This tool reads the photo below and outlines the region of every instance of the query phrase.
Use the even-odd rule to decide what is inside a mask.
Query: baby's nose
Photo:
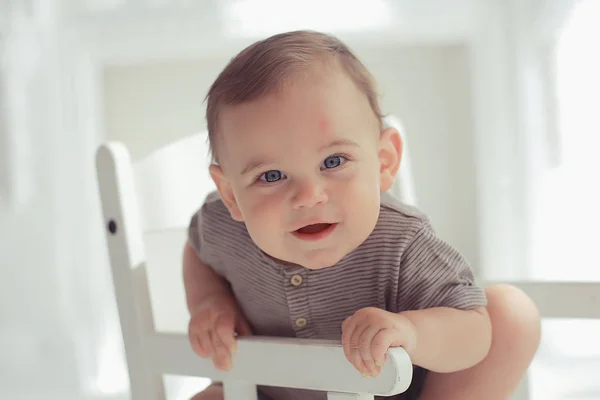
[[[324,188],[322,185],[316,182],[306,182],[298,185],[292,199],[292,204],[295,209],[304,208],[310,208],[321,204],[325,204],[328,200],[328,197]]]

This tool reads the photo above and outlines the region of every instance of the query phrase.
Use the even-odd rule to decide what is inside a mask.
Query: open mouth
[[[298,233],[305,234],[315,234],[323,231],[330,227],[333,224],[323,223],[316,223],[318,224],[314,224],[308,225],[297,230]]]
[[[306,240],[318,240],[324,238],[330,234],[335,228],[338,225],[334,223],[318,223],[316,224],[311,224],[303,227],[293,232],[295,236],[301,239]]]

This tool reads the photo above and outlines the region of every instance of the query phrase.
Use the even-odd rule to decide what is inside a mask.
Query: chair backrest
[[[144,231],[186,227],[191,216],[199,207],[208,193],[215,190],[215,186],[208,172],[209,161],[208,156],[207,134],[203,132],[186,137],[157,150],[133,165],[134,175],[139,202],[141,222]]]
[[[190,218],[214,187],[208,173],[206,135],[196,134],[173,143],[132,165],[127,149],[120,143],[108,143],[99,149],[97,155],[97,171],[111,265],[129,372],[133,399],[162,399],[165,395],[155,377],[164,374],[202,376],[225,381],[229,399],[253,392],[254,384],[261,384],[323,390],[342,398],[348,393],[368,394],[364,399],[373,399],[372,394],[391,395],[405,391],[411,381],[412,365],[403,349],[391,349],[381,375],[375,379],[363,380],[345,359],[339,343],[273,339],[241,339],[233,371],[227,375],[214,370],[209,360],[203,360],[193,354],[185,336],[189,316],[187,312],[181,274],[181,257]],[[319,359],[322,370],[313,369],[315,356]],[[167,337],[155,331],[171,333]],[[281,371],[297,371],[290,375]]]
[[[186,229],[191,217],[211,191],[215,190],[215,186],[208,172],[208,148],[205,132],[186,137],[157,150],[141,160],[133,164],[133,172],[146,258],[147,274],[149,281],[149,289],[154,318],[154,323],[157,330],[171,332],[182,332],[186,330],[189,317],[185,303],[185,295],[181,274],[173,271],[180,269],[181,252],[187,236]]]

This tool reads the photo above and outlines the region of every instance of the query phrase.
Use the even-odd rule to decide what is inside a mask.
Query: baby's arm
[[[191,316],[188,333],[189,339],[193,349],[199,356],[212,359],[217,368],[227,370],[232,367],[232,356],[237,347],[234,334],[245,335],[251,335],[251,330],[232,293],[226,280],[215,273],[211,267],[201,261],[189,241],[184,248],[183,261],[183,274],[187,305]]]
[[[416,334],[416,345],[411,358],[413,363],[435,372],[453,372],[471,367],[483,360],[488,353],[491,343],[491,324],[486,307],[480,307],[470,310],[462,310],[446,307],[436,307],[428,309],[402,312],[398,314],[405,317],[413,324]]]
[[[230,294],[229,288],[227,282],[221,277],[215,273],[211,267],[203,263],[199,258],[191,244],[187,242],[184,249],[183,258],[183,271],[184,285],[188,310],[193,314],[196,308],[210,298],[216,295]]]
[[[345,320],[342,326],[342,343],[346,357],[362,374],[374,376],[378,375],[386,353],[389,347],[403,347],[409,355],[414,364],[436,372],[452,372],[466,369],[478,363],[486,356],[491,344],[491,325],[487,311],[484,306],[468,310],[445,307],[435,307],[427,309],[394,313],[378,308],[371,307],[361,309]]]
[[[487,354],[491,345],[491,323],[486,307],[485,291],[475,283],[473,272],[465,258],[454,248],[437,236],[429,224],[425,222],[422,227],[416,232],[410,243],[404,250],[401,260],[397,312],[409,320],[416,330],[417,341],[415,352],[412,356],[415,364],[436,372],[450,372],[468,368],[480,362]]]
[[[396,301],[388,310],[369,308],[359,310],[342,324],[342,341],[347,357],[359,371],[368,375],[376,375],[389,347],[404,347],[414,364],[435,372],[451,372],[465,369],[473,366],[485,358],[491,345],[491,324],[487,310],[484,290],[475,285],[472,270],[464,258],[454,249],[437,237],[428,225],[424,225],[414,236],[403,252],[400,264]]]

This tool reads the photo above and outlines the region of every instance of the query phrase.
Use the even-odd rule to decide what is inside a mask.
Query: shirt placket
[[[310,338],[315,336],[316,334],[310,312],[309,303],[309,270],[303,268],[295,269],[285,270],[285,290],[290,316],[290,322],[296,334],[296,337],[303,338]]]

